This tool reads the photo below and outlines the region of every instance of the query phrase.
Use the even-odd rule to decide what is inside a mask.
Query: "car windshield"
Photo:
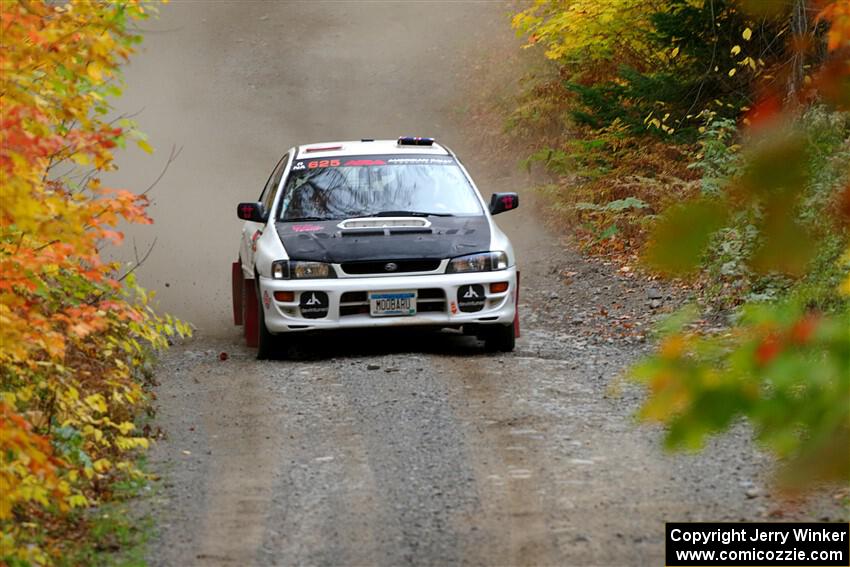
[[[483,214],[479,201],[471,185],[454,158],[439,156],[367,156],[295,161],[285,187],[280,209],[279,221],[315,220],[333,220],[369,216],[469,216]]]

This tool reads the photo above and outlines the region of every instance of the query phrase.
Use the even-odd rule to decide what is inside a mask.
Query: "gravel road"
[[[507,21],[508,5],[494,2],[315,3],[183,2],[163,7],[161,20],[149,23],[145,51],[129,67],[123,109],[144,111],[137,118],[160,151],[152,159],[129,152],[116,180],[137,186],[155,178],[171,143],[184,149],[153,193],[155,229],[131,232],[141,250],[156,235],[158,243],[141,272],[141,281],[158,292],[163,307],[199,325],[198,337],[169,351],[158,370],[158,424],[167,434],[152,451],[152,467],[163,479],[145,505],[159,519],[149,561],[159,565],[662,565],[664,521],[757,520],[781,513],[785,519],[836,519],[848,513],[827,497],[802,508],[779,504],[769,492],[767,458],[753,448],[747,428],[740,426],[699,455],[665,455],[657,429],[636,425],[633,416],[641,392],[620,378],[623,368],[648,347],[638,331],[678,300],[627,273],[582,259],[545,230],[513,157],[481,154],[482,129],[463,117],[469,99],[484,90],[505,87],[518,51]],[[523,272],[523,335],[514,354],[488,355],[476,340],[451,333],[410,332],[339,334],[295,343],[288,360],[257,362],[229,320],[229,262],[235,258],[239,226],[233,215],[234,203],[255,197],[280,154],[295,143],[354,137],[391,137],[401,134],[434,135],[458,151],[484,192],[520,190],[524,208],[498,218],[516,244]]]

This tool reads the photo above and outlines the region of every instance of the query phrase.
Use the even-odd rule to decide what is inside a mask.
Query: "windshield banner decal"
[[[303,171],[323,168],[346,167],[361,167],[395,165],[456,165],[456,161],[452,157],[442,156],[431,156],[415,155],[400,157],[396,155],[379,156],[348,156],[337,159],[307,159],[297,160],[293,163],[292,171]]]

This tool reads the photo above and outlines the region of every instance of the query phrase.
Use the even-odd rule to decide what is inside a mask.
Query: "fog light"
[[[508,290],[509,286],[509,282],[496,282],[490,284],[490,293],[496,294],[497,293],[502,293]]]
[[[281,302],[294,302],[294,292],[290,291],[275,291],[274,296],[275,300]]]
[[[329,297],[327,293],[322,291],[305,291],[300,294],[299,306],[302,317],[310,319],[321,318],[326,317],[329,312]]]

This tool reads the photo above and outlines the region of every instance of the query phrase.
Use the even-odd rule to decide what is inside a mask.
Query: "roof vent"
[[[404,146],[408,145],[413,146],[432,146],[434,143],[434,138],[428,138],[407,136],[403,136],[398,138],[398,142],[397,142],[399,146]]]

